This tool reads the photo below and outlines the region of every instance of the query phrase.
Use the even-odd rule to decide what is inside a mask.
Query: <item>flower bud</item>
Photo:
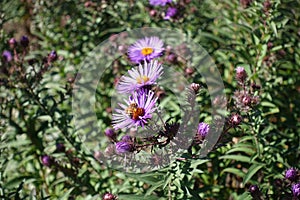
[[[236,70],[236,78],[238,82],[243,83],[244,83],[247,77],[247,74],[244,68],[242,67],[237,67]]]
[[[257,185],[252,185],[249,187],[249,191],[254,200],[260,200],[261,198],[260,199],[261,193]]]
[[[115,144],[116,152],[120,154],[125,153],[132,152],[133,148],[132,144],[130,142],[126,141],[121,141],[119,142],[118,142]]]
[[[116,140],[116,136],[117,136],[114,130],[115,129],[108,128],[105,130],[105,134],[110,140],[115,141]]]
[[[65,147],[63,143],[57,143],[56,146],[56,152],[65,152]]]
[[[229,122],[233,127],[234,125],[234,127],[239,125],[242,121],[242,117],[238,114],[233,114],[229,120]]]
[[[11,52],[6,50],[4,52],[3,50],[2,56],[5,62],[10,62],[12,59],[13,58]]]
[[[196,93],[198,93],[198,92],[200,88],[200,84],[194,83],[193,82],[190,86],[192,90]]]
[[[298,170],[295,168],[292,168],[288,169],[285,173],[285,178],[291,181],[292,182],[296,181],[298,177]]]
[[[200,124],[199,122],[197,133],[200,137],[201,136],[202,139],[204,139],[208,133],[210,129],[210,128],[209,124],[202,122]]]
[[[50,156],[46,155],[43,155],[41,158],[42,163],[44,166],[51,167],[54,163],[54,158]]]
[[[25,48],[28,47],[29,43],[29,40],[27,36],[22,36],[20,40],[20,44]]]
[[[295,183],[297,184],[293,184],[292,187],[292,192],[294,197],[300,197],[300,183]]]
[[[14,39],[16,38],[11,38],[9,41],[9,45],[11,49],[14,49],[16,47],[17,43],[18,42]]]
[[[116,196],[111,193],[107,193],[103,195],[102,200],[115,200],[118,198]]]
[[[52,50],[48,56],[48,62],[52,62],[56,61],[58,57],[56,51],[53,50],[53,52]]]

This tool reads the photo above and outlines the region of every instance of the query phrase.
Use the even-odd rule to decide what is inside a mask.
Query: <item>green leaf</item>
[[[253,176],[263,167],[265,166],[261,164],[255,164],[251,166],[248,171],[244,178],[243,182],[244,186],[252,177]]]
[[[250,157],[241,155],[225,155],[218,158],[221,159],[226,159],[240,161],[240,162],[253,163],[253,162]]]
[[[221,174],[225,173],[225,172],[234,174],[240,177],[244,177],[245,175],[246,174],[242,171],[238,169],[234,168],[225,168],[225,169],[221,171]]]

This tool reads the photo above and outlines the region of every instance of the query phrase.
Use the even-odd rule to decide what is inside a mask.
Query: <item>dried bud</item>
[[[233,126],[235,127],[239,125],[242,121],[242,117],[238,114],[233,114],[229,120],[229,123]]]
[[[194,83],[193,82],[190,86],[192,90],[196,93],[198,93],[198,92],[200,88],[200,84]]]
[[[11,49],[14,49],[16,47],[17,43],[18,42],[14,39],[16,38],[11,38],[9,41],[9,45]]]
[[[245,82],[246,78],[247,78],[247,74],[244,68],[242,67],[237,67],[236,70],[236,78],[237,80],[240,84]]]
[[[247,95],[245,95],[242,99],[242,103],[246,106],[252,105],[251,104],[251,97]]]
[[[176,63],[177,61],[177,57],[174,53],[170,53],[167,57],[168,58],[166,58],[168,62],[172,63]]]
[[[20,44],[25,48],[28,47],[29,43],[29,40],[27,36],[22,36],[20,40]]]
[[[56,61],[58,57],[56,51],[53,50],[53,52],[52,50],[48,56],[48,62],[52,62]]]
[[[261,198],[261,193],[257,185],[252,185],[249,187],[249,191],[254,200],[260,200]]]
[[[107,193],[103,195],[102,200],[117,200],[117,197],[114,195],[110,193]]]
[[[152,9],[152,10],[149,11],[150,16],[155,17],[157,15],[157,11]]]
[[[185,70],[185,74],[188,75],[192,75],[194,72],[194,68],[190,67],[187,67]]]

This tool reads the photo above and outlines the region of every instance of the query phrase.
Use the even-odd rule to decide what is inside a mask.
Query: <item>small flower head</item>
[[[149,61],[153,59],[161,56],[164,50],[163,45],[164,45],[162,40],[161,40],[157,37],[147,37],[137,41],[132,45],[128,48],[128,55],[130,60],[134,63],[139,63],[144,60]]]
[[[294,197],[300,197],[300,183],[295,183],[297,184],[293,184],[292,187],[292,192]]]
[[[116,113],[112,115],[112,121],[114,129],[130,128],[135,126],[135,127],[139,126],[144,127],[145,124],[147,124],[148,120],[152,118],[152,114],[155,110],[155,104],[157,100],[154,93],[155,92],[144,90],[143,89],[133,93],[129,98],[129,100],[125,100],[125,104],[119,104],[121,108],[122,109],[116,109]]]
[[[20,44],[25,48],[28,47],[29,43],[29,40],[27,36],[22,36],[20,40]]]
[[[190,85],[191,89],[196,93],[194,94],[198,93],[198,92],[200,88],[200,84],[194,83],[193,83]]]
[[[139,63],[138,69],[134,68],[128,71],[129,76],[122,76],[117,87],[118,92],[123,93],[131,93],[134,91],[146,86],[150,86],[155,84],[157,79],[162,75],[163,68],[161,64],[160,64],[156,61],[151,61],[150,63],[144,62],[144,65],[140,64]]]
[[[237,81],[241,84],[244,83],[247,77],[247,73],[244,68],[245,67],[237,67],[236,70],[236,77]]]
[[[12,60],[12,56],[11,52],[10,52],[6,50],[4,52],[3,50],[2,56],[5,62],[10,62]]]
[[[54,160],[53,157],[47,155],[43,155],[41,158],[42,164],[45,166],[49,167],[53,165],[54,164]]]
[[[177,15],[178,11],[178,9],[174,7],[169,7],[166,12],[164,19],[166,20],[170,20],[170,19],[175,17]]]
[[[150,5],[155,6],[165,6],[167,4],[172,2],[172,0],[149,0]]]
[[[200,123],[199,123],[197,131],[197,134],[203,138],[205,138],[205,137],[208,133],[210,129],[210,128],[209,124],[202,122]]]
[[[298,176],[298,171],[297,169],[292,167],[293,168],[291,168],[287,170],[286,170],[285,174],[285,178],[293,182],[294,181],[296,181]]]
[[[118,142],[115,144],[116,152],[119,154],[131,152],[133,151],[133,147],[132,142],[126,141],[122,141]]]

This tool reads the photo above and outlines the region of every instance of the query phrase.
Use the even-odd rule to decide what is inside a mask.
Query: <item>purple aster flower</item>
[[[173,1],[171,0],[149,0],[150,5],[155,6],[164,6],[168,3],[171,3]]]
[[[174,17],[178,12],[177,8],[173,7],[169,7],[166,12],[164,19],[167,20],[168,20]]]
[[[300,195],[300,183],[295,183],[297,184],[293,184],[292,187],[292,192],[294,197],[299,197]]]
[[[296,181],[298,173],[297,169],[295,168],[292,168],[288,169],[285,173],[285,178],[293,182],[294,181]]]
[[[131,143],[127,141],[122,141],[118,142],[115,144],[116,152],[120,154],[120,153],[124,153],[131,152],[133,149],[133,147]]]
[[[205,137],[208,133],[210,129],[210,128],[209,124],[202,122],[200,123],[199,123],[197,132],[202,138],[206,138]]]
[[[116,129],[128,128],[140,126],[144,127],[148,120],[152,118],[152,114],[155,110],[155,104],[157,100],[153,91],[147,91],[143,89],[133,93],[129,98],[129,101],[125,99],[125,104],[119,104],[121,108],[122,109],[115,109],[116,113],[113,114],[112,119],[113,127]]]
[[[122,76],[119,83],[118,82],[117,88],[118,92],[123,93],[130,93],[143,87],[143,86],[155,84],[157,79],[161,76],[163,68],[157,61],[151,61],[150,63],[144,62],[144,65],[140,64],[139,64],[138,68],[134,68],[128,71],[129,76]]]
[[[139,63],[144,60],[149,61],[153,59],[161,56],[164,50],[163,45],[164,45],[162,40],[161,40],[157,37],[146,37],[137,41],[132,45],[128,48],[128,55],[130,59],[133,63]]]
[[[5,62],[10,62],[12,60],[12,56],[11,52],[10,52],[6,50],[4,52],[3,50],[2,56]]]

